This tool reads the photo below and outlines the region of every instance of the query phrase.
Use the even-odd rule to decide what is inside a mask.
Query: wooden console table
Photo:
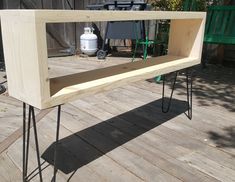
[[[40,180],[42,181],[40,157],[39,153],[34,108],[43,109],[58,106],[58,111],[56,141],[56,146],[59,138],[60,110],[60,105],[81,97],[117,87],[121,85],[140,80],[145,79],[175,71],[195,65],[200,63],[202,50],[205,22],[206,13],[202,12],[189,12],[133,11],[89,11],[85,10],[81,11],[69,10],[2,10],[0,12],[3,43],[8,83],[8,89],[9,95],[23,102],[23,131],[23,181],[27,181],[31,178],[27,177],[29,130],[26,137],[26,102],[29,106],[29,118],[28,127],[30,129],[31,117],[32,117],[35,139]],[[53,23],[86,22],[113,21],[142,20],[156,20],[159,19],[171,19],[168,49],[168,55],[147,59],[147,61],[138,61],[84,72],[55,78],[51,78],[48,72],[48,60],[46,34],[46,23]],[[56,181],[56,149],[54,159],[54,176],[52,181]]]

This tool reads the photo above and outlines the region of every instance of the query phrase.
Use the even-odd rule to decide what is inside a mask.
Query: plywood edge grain
[[[37,22],[51,23],[55,23],[76,22],[87,22],[108,21],[117,21],[136,20],[140,20],[163,19],[203,19],[207,16],[205,12],[197,12],[163,11],[115,11],[87,10],[2,10],[3,14],[26,16],[30,15],[30,14],[34,13],[36,18]]]
[[[19,20],[23,22],[32,22],[32,20],[35,21],[35,16],[36,18],[35,13],[37,11],[33,10],[26,10],[12,9],[10,9],[5,10],[0,10],[0,19],[3,18],[7,17],[8,18],[12,18],[13,21],[14,19],[19,22]]]
[[[108,21],[116,21],[137,20],[141,20],[162,19],[203,19],[207,16],[205,12],[184,12],[162,11],[101,11],[79,10],[72,11],[60,10],[56,10],[54,11],[46,11],[44,12],[40,11],[36,11],[36,16],[39,21],[48,22],[48,23],[69,22],[87,22]]]

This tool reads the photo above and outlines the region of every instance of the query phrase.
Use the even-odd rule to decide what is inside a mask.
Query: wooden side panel
[[[198,58],[200,59],[201,57],[202,46],[203,42],[204,32],[204,27],[205,21],[202,20],[204,19],[189,19],[181,20],[177,19],[179,20],[171,20],[170,31],[169,39],[168,52],[171,55],[182,56]]]
[[[36,107],[41,107],[41,99],[44,98],[43,93],[47,85],[41,81],[47,74],[43,71],[43,67],[47,66],[47,57],[45,60],[45,55],[46,47],[41,45],[45,43],[44,40],[45,32],[42,32],[42,26],[38,24],[36,26],[34,16],[34,11],[23,14],[22,16],[21,11],[14,14],[8,14],[2,13],[1,18],[2,30],[5,60],[8,83],[8,87],[9,95],[15,98],[32,105]],[[39,34],[37,37],[37,32]],[[49,97],[49,93],[47,97]]]
[[[45,100],[47,100],[50,96],[49,82],[48,65],[48,61],[47,46],[46,29],[46,25],[47,24],[43,23],[36,22],[35,27],[36,25],[36,31],[37,49],[37,62],[39,69],[40,83],[41,103]]]

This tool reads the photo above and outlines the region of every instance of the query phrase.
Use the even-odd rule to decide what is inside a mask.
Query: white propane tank
[[[84,35],[83,33],[80,37],[80,48],[83,53],[88,55],[92,55],[96,53],[97,49],[97,37],[93,32],[94,29],[90,27],[85,27],[84,30]]]

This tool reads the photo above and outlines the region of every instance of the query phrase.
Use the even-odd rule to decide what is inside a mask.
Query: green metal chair
[[[161,44],[162,46],[162,50],[160,54],[161,55],[163,55],[167,53],[167,49],[169,32],[169,22],[165,22],[164,24],[159,24],[163,26],[162,27],[158,27],[155,23],[154,40],[149,40],[149,31],[147,30],[146,32],[145,39],[139,39],[136,35],[136,42],[134,51],[132,59],[132,61],[134,61],[139,44],[143,46],[143,58],[145,62],[147,60],[148,52],[148,47],[152,45],[153,45],[153,51],[154,53],[156,49],[156,45]],[[196,11],[197,7],[197,5],[196,0],[185,0],[183,3],[183,11]],[[159,83],[161,79],[161,76],[158,76],[153,79],[158,83]],[[136,31],[135,33],[137,35],[138,35]]]
[[[152,40],[149,39],[149,30],[151,26],[149,26],[148,24],[147,29],[145,32],[145,39],[141,39],[136,36],[135,48],[134,51],[132,59],[132,63],[134,61],[138,47],[142,45],[143,47],[143,60],[145,61],[147,60],[148,52],[148,46],[149,48],[152,44],[153,46],[153,53],[157,52],[156,51],[156,45],[162,45],[164,44],[164,40],[162,40],[158,39],[158,33],[157,35],[158,29],[158,25],[156,21],[154,24],[154,39]],[[158,76],[154,78],[156,82],[160,82],[161,78],[161,76]],[[162,55],[163,54],[161,53],[166,51],[161,51],[160,55]],[[138,32],[135,32],[136,35],[138,35]]]
[[[145,39],[139,39],[136,35],[136,42],[134,51],[132,61],[134,61],[138,46],[141,45],[143,45],[144,49],[143,54],[144,61],[146,61],[148,54],[148,47],[152,45],[155,47],[153,47],[153,51],[154,53],[156,49],[156,45],[160,44],[163,45],[163,49],[160,54],[161,55],[162,55],[166,54],[168,41],[169,27],[169,22],[165,22],[164,24],[158,24],[163,26],[158,28],[157,23],[155,23],[154,40],[149,40],[149,30],[147,30],[145,35]],[[185,0],[183,3],[183,11],[196,11],[197,9],[197,4],[196,0]],[[136,31],[135,33],[137,35],[138,35]],[[147,26],[148,28],[151,26]]]
[[[155,23],[154,26],[155,26],[154,29],[154,39],[152,40],[149,39],[149,32],[150,26],[147,26],[145,33],[145,38],[143,39],[140,38],[136,35],[139,35],[138,32],[135,32],[136,36],[136,39],[135,46],[133,54],[132,61],[134,61],[138,47],[142,45],[143,47],[143,58],[145,62],[147,60],[148,52],[148,46],[149,48],[152,44],[153,46],[153,51],[154,53],[156,49],[156,45],[159,44],[163,43],[161,42],[163,41],[157,40],[157,23]],[[134,28],[134,30],[139,30],[136,28]]]

